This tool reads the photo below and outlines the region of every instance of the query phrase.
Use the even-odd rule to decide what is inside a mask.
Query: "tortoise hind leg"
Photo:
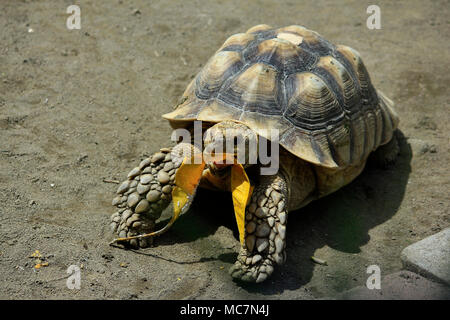
[[[383,168],[387,168],[395,164],[397,158],[400,150],[397,137],[395,131],[392,138],[388,143],[377,148],[371,155],[369,161],[372,164],[377,167]]]
[[[261,282],[267,279],[274,271],[274,266],[283,264],[286,258],[285,248],[286,242],[287,207],[287,202],[288,192],[286,180],[281,174],[270,176],[261,176],[260,184],[256,186],[252,195],[250,203],[246,210],[246,221],[245,242],[241,249],[236,262],[230,269],[230,273],[233,278],[249,282]]]

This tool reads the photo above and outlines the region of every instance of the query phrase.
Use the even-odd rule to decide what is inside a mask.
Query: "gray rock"
[[[401,253],[401,257],[404,267],[409,270],[430,278],[450,285],[450,228],[428,237],[405,248]]]
[[[381,279],[381,289],[368,289],[367,286],[359,286],[343,292],[337,296],[332,298],[351,300],[450,300],[450,288],[447,286],[427,279],[419,275],[409,271],[404,270],[402,271],[387,275]]]

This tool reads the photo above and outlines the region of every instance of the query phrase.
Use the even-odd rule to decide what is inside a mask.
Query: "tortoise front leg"
[[[245,242],[241,249],[237,260],[230,270],[230,273],[233,278],[245,281],[258,283],[267,279],[274,272],[274,266],[283,264],[286,259],[285,247],[286,245],[286,232],[288,200],[288,188],[287,183],[283,175],[279,173],[277,175],[269,176],[261,176],[260,184],[255,187],[250,203],[246,210],[246,221]]]
[[[111,203],[119,209],[111,217],[111,230],[121,238],[150,233],[154,231],[155,221],[161,216],[162,212],[170,203],[172,199],[172,188],[175,182],[175,175],[177,170],[181,164],[188,149],[192,152],[193,148],[192,144],[181,143],[173,148],[165,148],[149,157],[145,159],[136,167],[129,172],[128,177],[119,187],[117,191],[117,195]],[[148,237],[144,238],[134,239],[129,240],[129,244],[134,247],[146,247],[152,244],[153,238]]]

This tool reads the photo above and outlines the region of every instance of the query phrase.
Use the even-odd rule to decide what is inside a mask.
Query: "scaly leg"
[[[250,203],[246,210],[246,221],[245,242],[241,249],[237,260],[230,270],[232,277],[240,280],[259,283],[267,279],[274,272],[274,266],[283,264],[286,259],[285,247],[286,245],[286,234],[288,199],[288,185],[282,173],[271,176],[261,176],[260,184],[255,187]]]
[[[117,234],[119,238],[149,233],[154,231],[155,221],[161,216],[162,212],[170,203],[172,198],[171,194],[172,188],[175,182],[175,175],[183,159],[183,152],[188,148],[192,149],[192,145],[188,144],[180,144],[173,148],[165,148],[150,157],[145,159],[128,174],[128,179],[121,184],[117,191],[117,195],[111,203],[119,209],[111,217],[111,228],[112,232]],[[152,238],[141,238],[139,239],[131,239],[128,244],[133,247],[146,247],[152,244]]]

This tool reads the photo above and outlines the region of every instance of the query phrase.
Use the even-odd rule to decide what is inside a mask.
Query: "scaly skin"
[[[288,199],[288,190],[287,183],[284,176],[280,173],[272,176],[261,176],[260,183],[256,186],[252,195],[250,203],[246,210],[246,221],[245,242],[241,249],[237,260],[230,270],[232,277],[240,280],[259,283],[267,279],[274,272],[274,266],[283,264],[286,259],[286,254],[285,250],[286,242],[286,235]]]
[[[175,175],[184,157],[182,152],[188,149],[192,150],[193,146],[191,144],[183,143],[171,148],[165,148],[150,157],[145,159],[128,174],[128,179],[123,182],[119,187],[117,191],[118,196],[113,199],[112,204],[118,208],[118,211],[111,216],[111,230],[121,238],[144,234],[154,231],[155,221],[160,217],[162,212],[170,203],[172,199],[171,192],[175,182]],[[146,247],[152,244],[152,238],[148,238],[132,239],[126,243],[134,247]]]

